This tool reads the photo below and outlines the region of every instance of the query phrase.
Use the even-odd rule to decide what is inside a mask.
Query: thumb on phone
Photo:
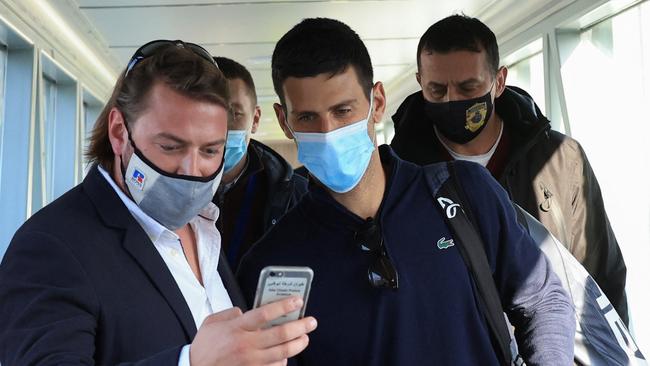
[[[264,305],[258,308],[249,311],[240,318],[242,328],[251,331],[259,329],[266,325],[269,322],[299,309],[303,306],[303,300],[299,297],[293,296],[282,300]]]

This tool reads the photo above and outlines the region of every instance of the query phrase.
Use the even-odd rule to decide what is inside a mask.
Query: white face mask
[[[163,171],[143,156],[131,140],[134,152],[125,171],[123,167],[124,180],[128,190],[136,204],[148,215],[165,227],[173,231],[184,226],[204,208],[212,199],[220,183],[223,172],[223,162],[215,173],[207,177],[199,177],[171,174]]]
[[[304,133],[292,132],[298,146],[298,160],[303,163],[309,172],[313,175],[323,184],[333,191],[339,193],[350,192],[360,181],[368,167],[375,146],[368,133],[368,122],[372,113],[373,92],[370,96],[370,108],[366,118],[341,128],[325,133]]]

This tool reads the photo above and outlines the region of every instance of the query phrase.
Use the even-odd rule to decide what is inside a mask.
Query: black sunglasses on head
[[[398,290],[398,274],[385,249],[383,238],[381,233],[381,229],[372,218],[368,218],[357,232],[355,230],[354,239],[356,243],[361,249],[370,253],[376,254],[375,260],[368,269],[368,280],[371,286],[375,288],[388,288],[394,290]]]
[[[189,49],[199,56],[213,64],[219,69],[218,65],[209,52],[199,45],[192,43],[184,42],[180,40],[155,40],[145,44],[138,49],[131,58],[126,69],[125,78],[129,73],[140,61],[153,55],[161,49],[170,45],[174,45],[178,47]]]

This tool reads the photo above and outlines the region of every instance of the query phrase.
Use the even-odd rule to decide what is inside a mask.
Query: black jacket
[[[582,148],[577,141],[550,128],[550,124],[529,95],[521,89],[508,86],[495,103],[495,111],[504,120],[504,131],[508,136],[510,147],[502,174],[495,177],[508,192],[511,199],[544,224],[569,250],[581,263],[594,278],[612,303],[623,320],[628,323],[627,304],[625,293],[626,268],[622,255],[606,214],[598,182]],[[442,161],[449,158],[434,133],[433,126],[424,113],[424,101],[421,90],[406,98],[393,117],[395,136],[391,144],[396,153],[404,159],[422,165]]]
[[[223,247],[227,258],[233,269],[236,270],[240,259],[250,248],[257,241],[289,211],[300,199],[307,190],[307,179],[295,174],[289,163],[276,152],[260,142],[251,139],[247,151],[248,157],[246,168],[234,182],[223,184],[219,188],[213,200],[221,210],[217,224],[222,236]]]
[[[269,191],[268,202],[264,215],[265,231],[277,223],[278,220],[290,209],[294,206],[307,191],[307,179],[299,175],[295,174],[293,169],[289,163],[281,156],[269,147],[258,141],[251,139],[249,144],[259,156],[267,174],[268,193]]]
[[[95,166],[90,171],[82,183],[36,213],[16,232],[0,266],[0,362],[3,366],[22,365],[116,365],[177,365],[181,347],[191,342],[197,331],[191,312],[172,274],[145,232]],[[218,272],[235,306],[245,305],[233,275],[229,272],[225,260],[219,260]]]

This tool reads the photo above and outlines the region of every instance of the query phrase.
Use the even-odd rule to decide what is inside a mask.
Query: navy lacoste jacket
[[[488,328],[477,304],[476,292],[468,270],[455,245],[436,245],[440,241],[448,243],[454,239],[432,196],[421,167],[398,159],[389,146],[380,146],[381,163],[388,167],[386,192],[377,217],[388,254],[399,274],[399,290],[373,289],[367,281],[367,271],[376,254],[362,251],[354,240],[354,233],[364,221],[339,204],[321,187],[314,184],[303,200],[257,243],[242,261],[238,275],[246,300],[252,303],[260,270],[267,265],[310,266],[315,273],[306,314],[316,317],[320,325],[310,336],[310,345],[293,362],[303,365],[494,365],[498,362]],[[573,309],[559,281],[532,240],[517,223],[513,209],[504,191],[485,169],[474,163],[456,162],[457,171],[482,236],[495,282],[505,310],[516,329],[520,352],[529,364],[570,365],[573,358],[574,316]],[[446,167],[440,164],[441,183],[445,181]]]

